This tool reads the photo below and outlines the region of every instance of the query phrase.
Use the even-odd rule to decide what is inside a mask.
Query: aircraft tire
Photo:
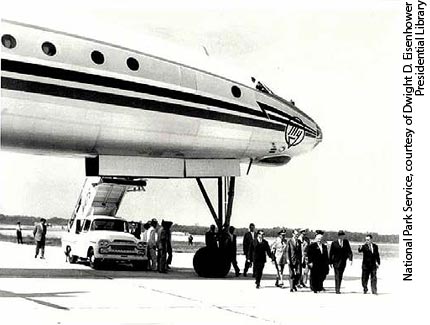
[[[225,251],[221,249],[213,249],[206,247],[201,247],[196,253],[193,259],[193,264],[195,272],[201,277],[214,278],[222,278],[226,276],[230,270],[231,264],[230,260],[229,260]]]

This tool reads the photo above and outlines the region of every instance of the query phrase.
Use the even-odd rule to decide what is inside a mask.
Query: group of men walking
[[[264,238],[264,232],[261,230],[255,231],[255,225],[251,223],[248,230],[243,239],[243,251],[246,258],[243,275],[247,276],[249,270],[253,265],[253,276],[255,280],[256,288],[260,288],[260,284],[264,267],[266,256],[274,262],[277,273],[275,285],[279,287],[284,287],[283,276],[285,266],[288,265],[290,288],[290,292],[295,292],[299,288],[305,288],[309,277],[311,291],[317,293],[325,290],[323,283],[329,272],[331,266],[334,270],[335,286],[335,292],[340,295],[341,284],[348,259],[352,265],[353,255],[349,241],[345,237],[345,231],[339,230],[337,240],[332,242],[329,249],[323,240],[324,232],[319,230],[316,231],[315,239],[312,243],[306,235],[306,230],[294,230],[290,239],[286,239],[286,230],[281,230],[274,242],[270,245]],[[373,294],[377,294],[377,270],[380,264],[378,246],[372,242],[372,237],[369,233],[366,237],[366,243],[358,247],[358,252],[363,254],[362,271],[362,281],[363,293],[367,293],[369,277],[371,277],[371,290]],[[239,270],[235,268],[237,274]]]

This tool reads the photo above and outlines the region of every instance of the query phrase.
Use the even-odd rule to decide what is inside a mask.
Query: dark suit
[[[368,286],[369,274],[371,278],[371,287],[372,293],[377,294],[377,269],[380,264],[380,257],[378,247],[376,244],[372,243],[372,248],[367,244],[358,247],[358,252],[363,253],[362,272],[362,285],[365,293],[368,291],[367,284]]]
[[[227,253],[232,265],[234,268],[237,277],[239,275],[240,271],[239,267],[238,267],[236,255],[237,255],[237,237],[235,234],[231,235],[232,234],[226,234],[226,245]]]
[[[252,247],[255,236],[255,232],[251,232],[249,231],[244,235],[243,240],[243,252],[245,256],[244,276],[246,276],[248,269],[251,267],[253,259],[252,251]]]
[[[256,283],[258,287],[260,284],[265,263],[266,263],[266,253],[271,259],[272,257],[270,247],[267,241],[263,238],[261,242],[258,241],[258,239],[254,239],[253,244],[251,247],[253,256],[254,269],[256,280],[255,284]]]
[[[302,252],[302,248],[301,243],[298,239],[292,239],[294,238],[288,240],[287,245],[287,254],[289,270],[290,285],[290,289],[294,289],[299,282],[301,273]]]
[[[209,231],[205,233],[205,243],[207,247],[211,249],[215,249],[218,248],[217,238],[217,234],[215,232]]]
[[[323,283],[329,271],[329,262],[327,246],[324,244],[322,244],[322,252],[316,242],[309,244],[307,253],[308,259],[308,263],[313,265],[311,267],[310,282],[311,290],[315,292],[322,291],[323,287]]]
[[[352,262],[353,256],[352,251],[348,240],[343,238],[342,243],[342,247],[338,240],[332,242],[330,247],[329,258],[329,264],[333,265],[335,276],[335,287],[336,293],[340,293],[340,289],[344,271],[346,266],[346,262],[348,259]]]

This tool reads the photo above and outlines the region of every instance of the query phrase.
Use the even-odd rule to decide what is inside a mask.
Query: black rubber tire
[[[78,260],[78,256],[74,255],[69,255],[69,259],[68,259],[70,264],[76,264]]]
[[[229,272],[231,267],[231,263],[224,249],[211,249],[207,247],[203,247],[198,250],[194,256],[193,261],[193,266],[195,271],[200,277],[217,278],[222,278],[226,276]]]
[[[94,257],[94,252],[92,248],[90,248],[88,254],[88,258],[90,267],[96,270],[99,269],[101,269],[102,264],[100,259]]]
[[[147,265],[148,265],[147,261],[133,261],[132,264],[134,269],[138,271],[142,271],[147,270]]]

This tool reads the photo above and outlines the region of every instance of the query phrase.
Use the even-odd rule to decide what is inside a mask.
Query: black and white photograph
[[[330,324],[338,321],[348,324],[380,324],[421,321],[425,315],[428,287],[428,183],[429,104],[426,83],[426,42],[429,34],[427,2],[386,0],[268,1],[126,0],[89,1],[17,0],[1,3],[0,228],[0,323],[4,324]]]

